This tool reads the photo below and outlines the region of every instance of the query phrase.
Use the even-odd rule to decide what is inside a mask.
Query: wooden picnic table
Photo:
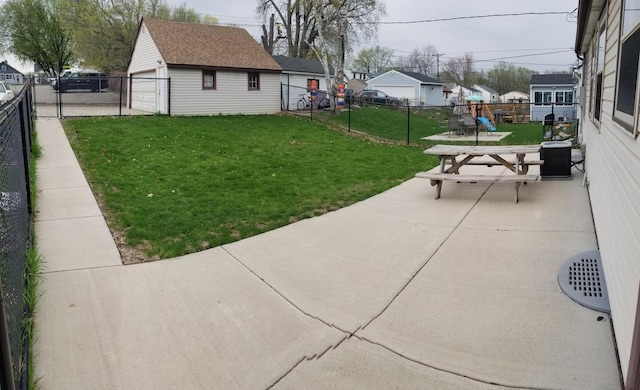
[[[530,160],[525,160],[526,154],[539,153],[541,146],[537,145],[472,146],[452,145],[436,145],[424,151],[425,154],[436,155],[440,158],[440,168],[438,173],[424,172],[418,173],[416,177],[431,179],[431,185],[437,186],[435,200],[440,197],[443,180],[455,180],[459,182],[476,182],[480,181],[503,182],[515,182],[515,203],[518,203],[518,191],[521,184],[538,179],[538,175],[528,175],[529,165],[542,165],[542,161],[538,159]],[[482,165],[491,166],[500,164],[512,171],[515,175],[469,175],[460,173],[460,168],[465,165]],[[493,160],[475,160],[482,156],[490,156]],[[511,155],[515,155],[515,159],[512,159]]]

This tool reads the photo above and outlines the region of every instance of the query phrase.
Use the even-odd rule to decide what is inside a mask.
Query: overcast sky
[[[470,19],[425,23],[380,24],[378,36],[366,43],[353,49],[354,55],[362,48],[378,45],[394,50],[396,56],[405,56],[414,49],[431,44],[442,54],[441,61],[469,53],[474,55],[477,69],[489,70],[500,59],[543,73],[548,70],[567,70],[577,59],[573,51],[576,25],[575,12],[571,18],[567,15],[515,16]],[[387,15],[382,22],[403,22],[495,14],[555,12],[571,13],[578,7],[578,0],[483,0],[479,1],[465,0],[428,1],[422,0],[385,0]],[[236,0],[230,1],[208,0],[166,0],[169,5],[176,6],[184,3],[200,14],[216,16],[221,24],[233,24],[245,28],[258,40],[261,34],[260,25],[264,22],[255,15],[257,0]]]
[[[354,54],[364,47],[379,45],[392,49],[399,56],[406,55],[418,46],[434,45],[442,55],[441,61],[473,52],[477,68],[487,70],[492,68],[496,61],[479,61],[518,56],[524,57],[504,59],[509,62],[541,72],[548,70],[567,70],[576,60],[573,50],[576,28],[576,18],[560,15],[524,16],[511,16],[426,23],[404,24],[380,24],[378,36],[365,45],[354,48]],[[570,13],[578,7],[578,0],[484,0],[478,1],[464,0],[427,1],[423,0],[385,0],[387,15],[382,22],[401,22],[483,15],[534,12],[563,12]],[[255,15],[257,0],[214,1],[210,0],[165,0],[172,6],[186,3],[187,7],[195,9],[198,13],[212,15],[218,18],[221,24],[235,24],[245,28],[258,40],[261,34],[259,26],[263,22]],[[542,55],[551,52],[555,54]]]

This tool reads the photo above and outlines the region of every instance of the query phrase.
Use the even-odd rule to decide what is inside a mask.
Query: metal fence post
[[[348,100],[348,132],[351,132],[351,95]]]
[[[123,85],[123,78],[121,75],[120,80],[120,84],[119,103],[119,116],[122,116],[122,103]]]
[[[410,143],[410,106],[408,102],[407,103],[407,145],[411,144]]]
[[[171,77],[170,77],[168,78],[167,79],[167,103],[168,107],[167,108],[167,112],[168,116],[171,116]]]

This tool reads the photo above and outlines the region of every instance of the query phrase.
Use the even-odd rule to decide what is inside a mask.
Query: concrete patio
[[[517,388],[548,389],[621,389],[621,383],[610,317],[574,303],[558,288],[557,271],[564,260],[577,253],[598,248],[586,188],[582,186],[582,175],[573,169],[573,181],[536,181],[520,188],[520,203],[513,204],[513,185],[445,182],[440,200],[436,200],[428,180],[412,179],[384,193],[345,208],[234,243],[174,259],[123,266],[110,232],[57,119],[38,119],[37,128],[43,155],[38,164],[37,245],[46,262],[36,317],[36,373],[41,389],[328,389],[494,389]]]

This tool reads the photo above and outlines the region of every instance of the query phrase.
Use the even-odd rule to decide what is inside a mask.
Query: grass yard
[[[305,119],[276,116],[161,117],[146,117],[69,119],[62,123],[86,176],[116,237],[123,237],[129,249],[136,249],[124,262],[135,262],[178,256],[242,239],[300,220],[341,208],[386,190],[437,164],[436,159],[422,154],[422,147],[407,147],[374,142],[346,135]]]
[[[436,142],[425,141],[420,138],[447,132],[447,130],[439,128],[436,113],[442,110],[421,110],[411,109],[409,117],[407,109],[398,109],[370,106],[359,108],[353,108],[351,112],[351,129],[378,137],[403,143],[407,142],[407,129],[409,128],[409,139],[411,144],[420,145],[424,147],[432,145]],[[507,145],[522,144],[539,144],[542,140],[542,123],[513,124],[500,124],[496,130],[503,132],[512,132],[509,136],[498,142],[482,142],[482,144],[503,144]],[[314,118],[327,123],[336,124],[346,128],[349,120],[349,111],[344,111],[338,117],[327,112],[314,113]],[[457,144],[466,144],[463,142],[451,142]],[[571,135],[574,130],[570,129]],[[443,143],[441,140],[436,143]]]

